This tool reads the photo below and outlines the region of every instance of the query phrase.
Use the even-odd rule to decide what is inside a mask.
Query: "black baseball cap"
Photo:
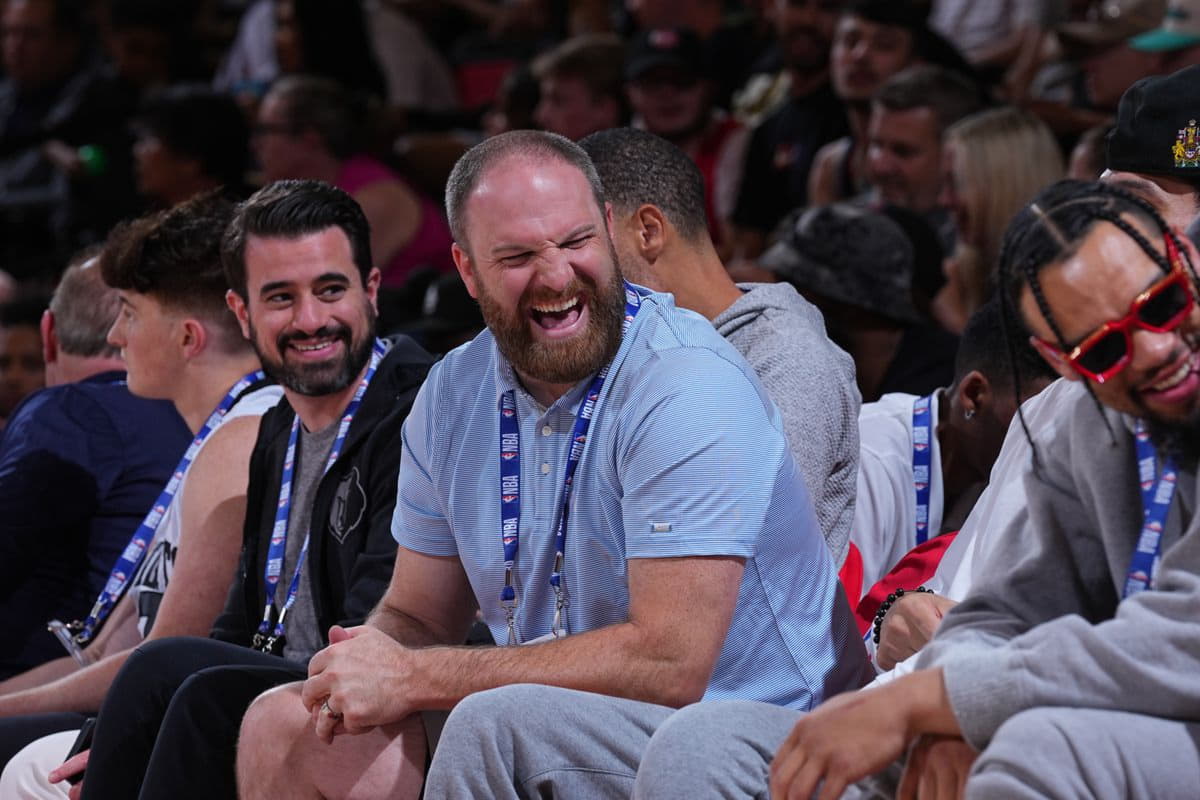
[[[672,67],[682,72],[699,77],[705,76],[705,53],[703,45],[695,32],[686,28],[673,27],[648,29],[637,33],[627,50],[625,76],[627,80],[636,80],[651,70],[661,67]]]
[[[1172,176],[1187,180],[1200,180],[1200,65],[1193,65],[1168,76],[1151,76],[1137,81],[1122,95],[1118,107],[1116,124],[1107,141],[1107,166],[1109,170]]]

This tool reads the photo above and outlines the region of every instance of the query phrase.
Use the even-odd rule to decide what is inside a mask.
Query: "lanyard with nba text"
[[[300,584],[301,570],[305,561],[309,544],[309,530],[305,534],[283,605],[275,617],[275,602],[284,562],[293,485],[296,446],[299,433],[300,422],[298,414],[293,420],[283,465],[280,492],[264,573],[266,601],[262,619],[253,638],[253,647],[265,653],[271,653],[284,634],[286,614],[295,603]],[[326,474],[339,456],[354,416],[386,350],[385,343],[377,339],[374,345],[369,365],[342,417],[322,474]]]
[[[1143,423],[1139,419],[1135,428],[1135,438],[1140,486],[1143,504],[1143,524],[1131,562],[1122,596],[1127,597],[1153,587],[1158,558],[1161,552],[1161,539],[1177,483],[1177,470],[1171,459],[1165,459],[1160,472],[1158,465],[1157,452]]]
[[[264,373],[260,370],[246,374],[232,386],[198,431],[164,488],[117,561],[104,587],[85,621],[72,623],[68,627],[74,631],[73,641],[78,645],[83,645],[90,641],[122,595],[128,581],[137,570],[153,538],[187,471],[207,437],[214,430],[248,387],[265,379]]]
[[[931,491],[932,433],[931,404],[932,394],[919,398],[914,402],[912,416],[913,446],[913,481],[916,501],[915,512],[915,544],[920,545],[927,541],[929,534],[929,511]]]
[[[514,391],[503,392],[500,402],[500,501],[501,534],[504,558],[504,581],[500,601],[507,622],[509,646],[517,644],[515,618],[518,602],[514,581],[514,567],[520,541],[520,438]],[[550,581],[556,600],[552,631],[555,638],[564,634],[568,598],[562,580],[567,525],[574,474],[582,455],[598,398],[612,362],[594,376],[580,405],[572,433],[564,478],[562,507],[555,534],[555,559]],[[625,284],[626,303],[622,334],[626,331],[639,310],[641,301],[635,290]]]

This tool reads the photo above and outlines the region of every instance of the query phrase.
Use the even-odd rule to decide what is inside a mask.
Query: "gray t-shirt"
[[[325,466],[339,427],[340,419],[319,431],[310,433],[301,426],[297,450],[288,523],[288,535],[280,586],[277,590],[277,602],[284,602],[301,548],[309,530],[315,493],[325,471]],[[312,596],[310,573],[311,555],[306,557],[302,568],[295,602],[285,618],[285,641],[283,651],[284,658],[306,663],[318,650],[324,647],[324,637],[317,620]]]

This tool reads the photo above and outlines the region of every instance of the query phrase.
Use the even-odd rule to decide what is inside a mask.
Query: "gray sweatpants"
[[[425,796],[428,800],[494,798],[629,798],[643,750],[656,728],[672,714],[672,708],[571,690],[537,685],[514,685],[471,695],[458,704],[447,719],[426,779]]]
[[[1005,722],[976,762],[967,787],[967,800],[1020,800],[1038,798],[1062,800],[1125,800],[1171,800],[1200,795],[1200,725],[1120,712],[1050,707],[1023,712]]]
[[[1172,800],[1200,795],[1200,725],[1118,712],[1051,707],[1019,713],[1002,725],[976,761],[967,786],[967,800]],[[769,763],[801,714],[761,703],[733,701],[698,704],[681,710],[661,725],[647,746],[637,774],[633,797],[641,799],[766,798]],[[873,785],[894,783],[898,773],[848,789],[842,799],[874,796]]]

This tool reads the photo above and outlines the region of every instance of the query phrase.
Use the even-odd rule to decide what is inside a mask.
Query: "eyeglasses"
[[[1132,358],[1132,329],[1136,327],[1158,333],[1170,332],[1179,326],[1192,310],[1195,303],[1190,282],[1182,269],[1178,252],[1169,235],[1166,239],[1167,255],[1172,268],[1171,272],[1138,295],[1131,304],[1129,312],[1121,319],[1104,323],[1069,352],[1065,352],[1055,344],[1041,339],[1043,344],[1059,354],[1077,371],[1099,383],[1104,383],[1124,369]]]

